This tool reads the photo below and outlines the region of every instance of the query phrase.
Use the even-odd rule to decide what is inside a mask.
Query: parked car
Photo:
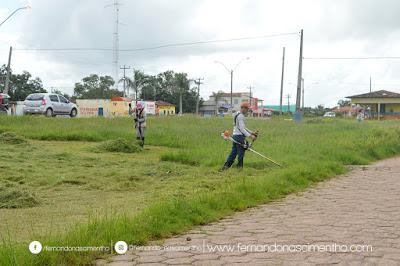
[[[24,115],[27,114],[43,114],[48,117],[52,117],[58,115],[68,115],[71,117],[75,117],[77,114],[77,108],[76,104],[72,103],[67,99],[64,96],[52,93],[35,93],[29,95],[25,100],[23,110]]]
[[[336,117],[336,113],[334,112],[326,112],[324,115],[324,117]]]

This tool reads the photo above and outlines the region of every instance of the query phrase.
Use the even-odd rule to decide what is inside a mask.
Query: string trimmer
[[[261,157],[267,160],[280,167],[282,167],[282,165],[270,158],[258,152],[251,148],[253,143],[254,142],[250,143],[246,141],[244,142],[246,143],[241,143],[232,138],[232,137],[229,131],[223,131],[225,132],[221,133],[221,137],[225,140],[230,141],[241,146],[242,147],[246,150],[248,150]]]

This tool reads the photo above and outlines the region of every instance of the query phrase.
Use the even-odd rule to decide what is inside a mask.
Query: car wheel
[[[46,111],[46,117],[53,117],[53,110],[50,108],[49,107]]]
[[[72,117],[72,118],[77,116],[77,111],[75,108],[71,110],[70,117]]]

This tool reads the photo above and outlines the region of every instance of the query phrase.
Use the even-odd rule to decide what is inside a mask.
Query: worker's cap
[[[244,102],[241,104],[241,108],[244,108],[249,109],[250,108],[250,104],[248,102]]]

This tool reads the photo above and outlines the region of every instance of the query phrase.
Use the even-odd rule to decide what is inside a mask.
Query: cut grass
[[[129,142],[128,140],[121,138],[105,141],[99,144],[95,147],[93,149],[94,152],[113,152],[132,153],[138,152],[142,149],[140,147],[134,144]]]
[[[12,186],[0,186],[0,209],[4,208],[5,209],[11,209],[24,208],[33,207],[39,205],[39,201],[35,195],[30,192],[26,189],[21,189],[20,187],[14,186],[10,185]]]
[[[27,252],[26,243],[34,238],[49,246],[109,246],[112,241],[123,240],[131,244],[143,244],[150,240],[166,237],[187,230],[192,226],[213,221],[233,212],[283,197],[287,194],[302,190],[315,183],[346,171],[349,164],[365,164],[378,159],[400,154],[400,121],[369,122],[361,123],[347,120],[324,119],[298,124],[287,121],[248,119],[249,128],[260,129],[261,135],[253,147],[285,165],[283,169],[275,168],[256,156],[250,154],[246,155],[244,171],[238,174],[234,169],[222,174],[215,170],[223,163],[230,148],[230,144],[221,140],[219,133],[231,127],[231,119],[204,119],[187,116],[171,118],[153,118],[149,120],[148,142],[163,147],[150,147],[139,153],[132,154],[116,153],[91,153],[90,149],[99,144],[86,142],[122,139],[134,142],[134,134],[130,119],[47,119],[36,117],[24,118],[0,118],[0,131],[12,131],[27,138],[40,139],[67,140],[79,136],[81,142],[46,142],[30,141],[30,146],[16,145],[5,145],[0,158],[4,164],[0,165],[0,179],[30,187],[43,201],[39,207],[14,210],[22,212],[13,214],[0,211],[0,219],[11,221],[17,215],[26,218],[30,210],[35,210],[31,221],[44,228],[28,235],[19,235],[19,242],[9,236],[17,232],[13,227],[0,227],[4,248],[0,248],[0,264],[11,265],[70,265],[89,264],[103,253],[44,252],[34,257]],[[44,225],[46,221],[39,216],[53,217],[57,229]],[[19,228],[30,226],[22,223]]]
[[[27,142],[23,137],[19,136],[16,134],[12,132],[5,132],[0,134],[0,143],[7,144],[23,144]]]

